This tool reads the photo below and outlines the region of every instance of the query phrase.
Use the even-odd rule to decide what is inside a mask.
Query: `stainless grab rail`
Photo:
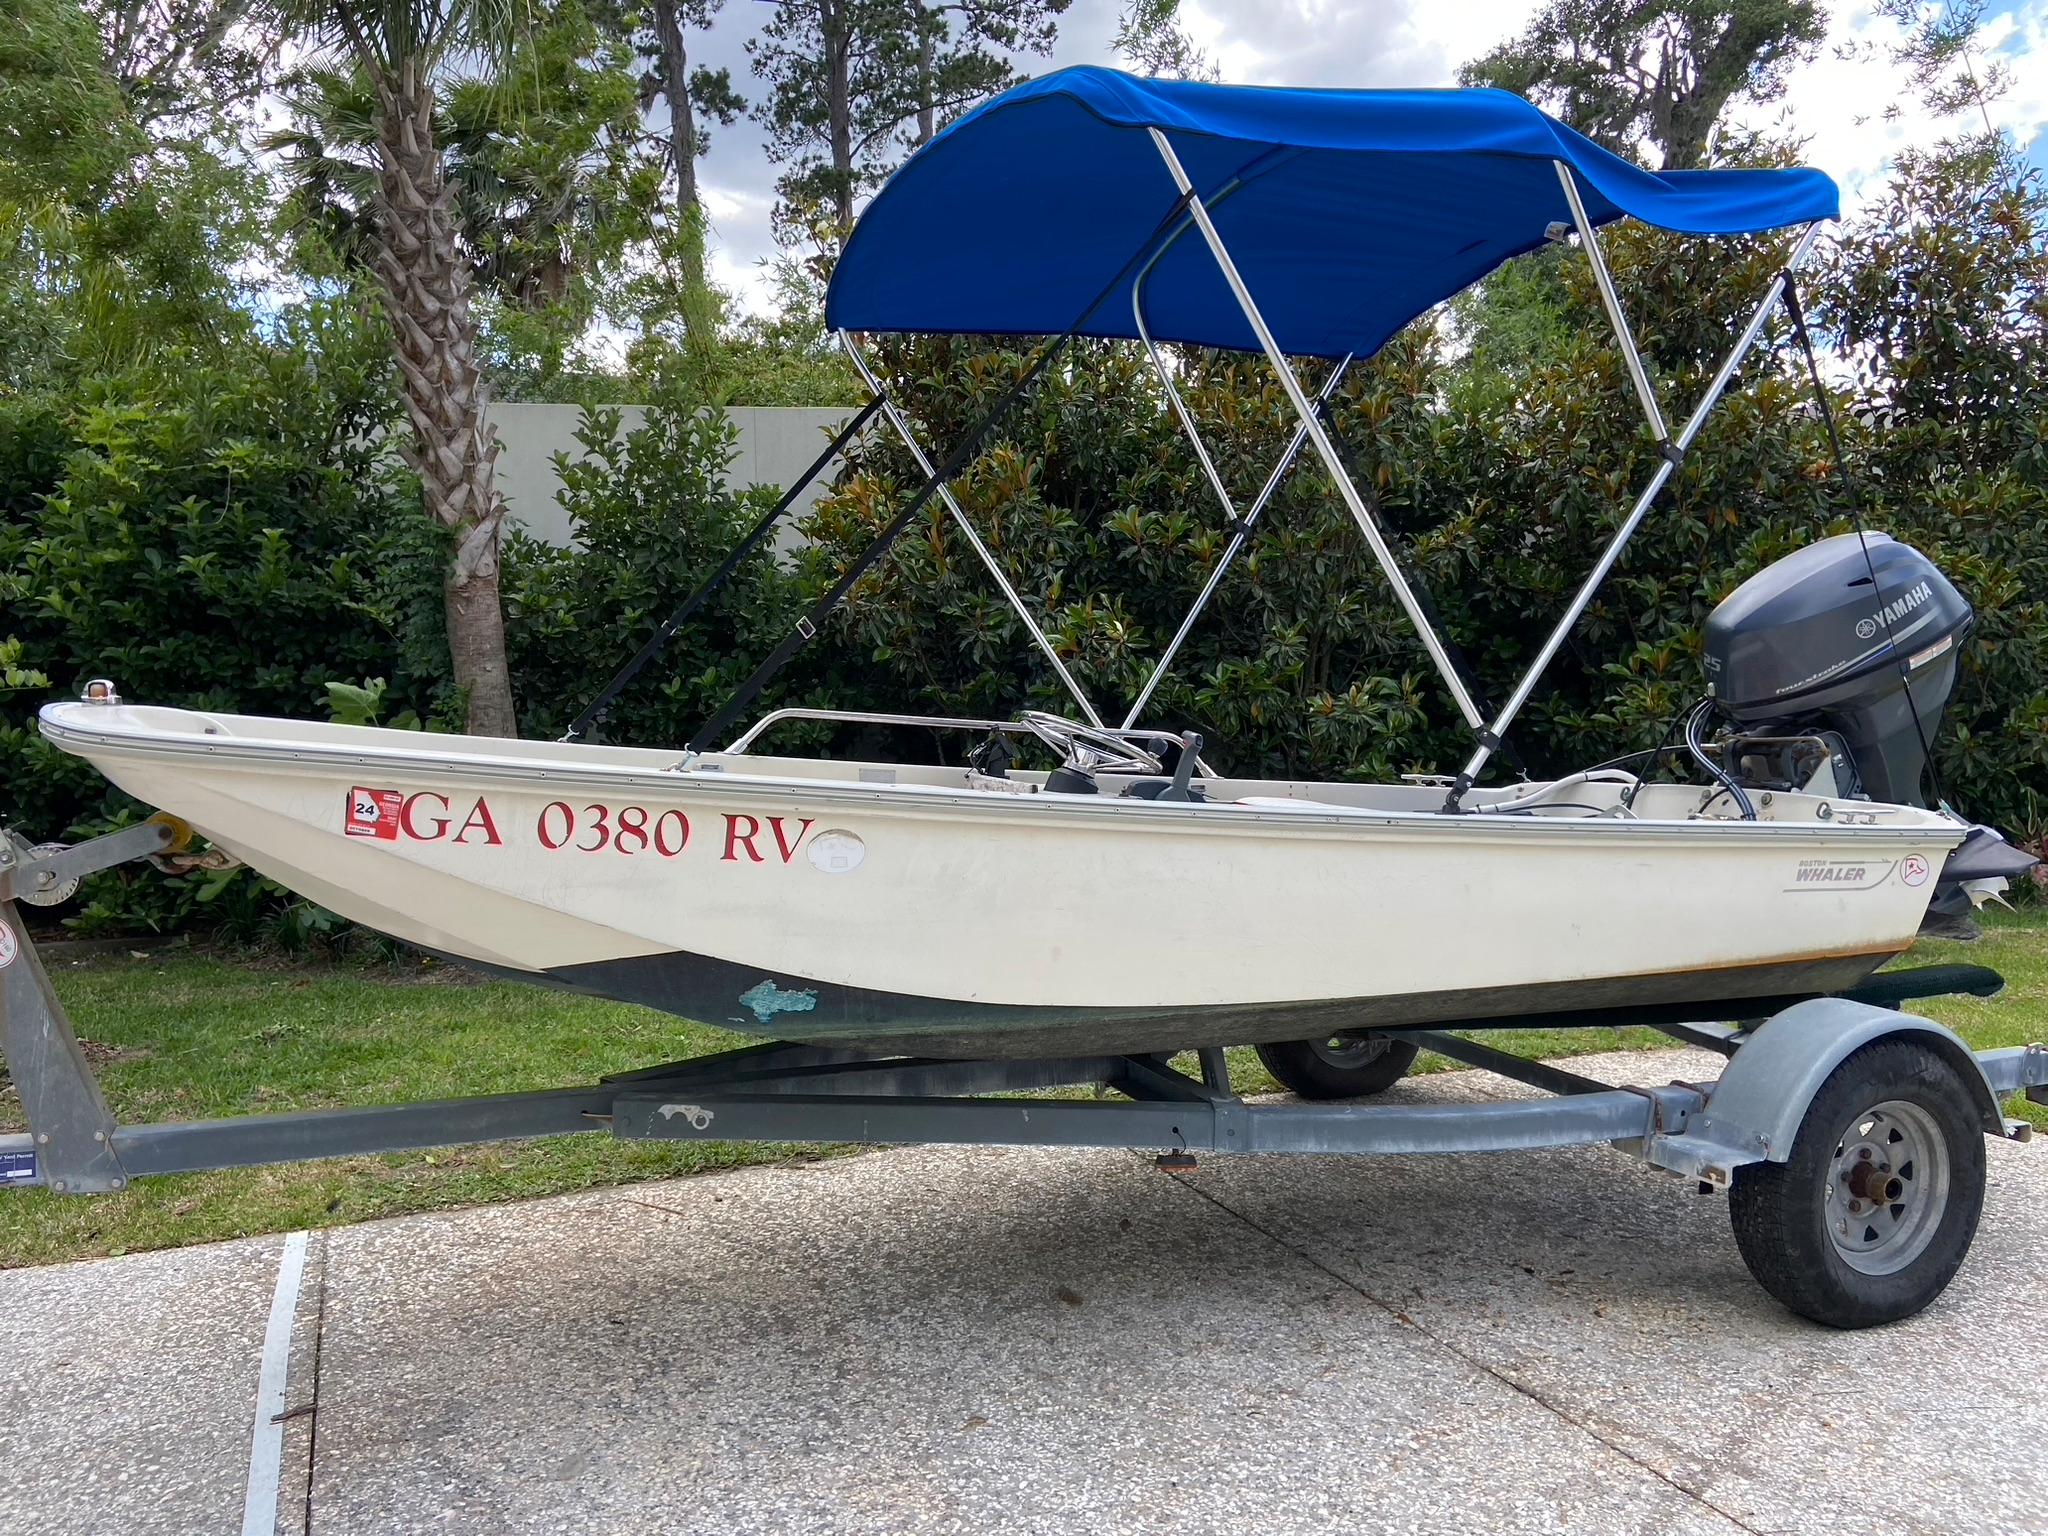
[[[938,729],[992,731],[1008,735],[1032,735],[1030,728],[1021,722],[961,717],[919,715],[798,707],[788,707],[769,712],[722,751],[721,755],[743,755],[755,740],[771,728],[792,720],[874,724]],[[1179,743],[1179,732],[1100,726],[1102,733],[1138,743]]]

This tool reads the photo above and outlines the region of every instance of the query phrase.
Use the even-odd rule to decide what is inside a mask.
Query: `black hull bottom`
[[[511,975],[653,1008],[765,1038],[937,1057],[1030,1059],[1075,1054],[1143,1054],[1311,1038],[1344,1031],[1455,1026],[1548,1027],[1657,1022],[1701,1022],[1767,1015],[1804,998],[1853,989],[1889,958],[1890,952],[1809,958],[1750,966],[1376,997],[1185,1008],[1047,1008],[982,1004],[873,991],[777,974],[684,951]]]

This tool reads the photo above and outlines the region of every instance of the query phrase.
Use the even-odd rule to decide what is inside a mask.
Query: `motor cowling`
[[[1767,737],[1833,734],[1843,743],[1854,776],[1839,788],[1887,803],[1924,805],[1925,760],[1957,681],[1957,658],[1975,620],[1971,606],[1926,555],[1881,533],[1850,534],[1820,540],[1758,572],[1713,610],[1705,626],[1705,669],[1723,713],[1741,731]]]

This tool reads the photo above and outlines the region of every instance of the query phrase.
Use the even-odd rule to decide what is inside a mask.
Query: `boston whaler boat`
[[[797,499],[794,487],[555,744],[441,736],[128,705],[103,681],[40,716],[46,737],[169,815],[66,849],[0,833],[0,1039],[29,1130],[0,1137],[0,1187],[110,1192],[146,1175],[587,1131],[629,1139],[1026,1144],[1142,1148],[1184,1173],[1198,1152],[1457,1153],[1607,1145],[1729,1197],[1737,1244],[1758,1281],[1800,1315],[1848,1328],[1909,1316],[1943,1290],[1971,1245],[1986,1185],[1985,1135],[2026,1135],[2003,1098],[2048,1099],[2048,1047],[1974,1051],[1949,1029],[1898,1008],[1913,997],[1998,991],[1995,972],[1955,965],[1870,973],[2029,860],[1922,797],[1928,755],[1973,618],[1968,604],[1919,553],[1862,531],[1817,542],[1745,582],[1707,622],[1705,699],[1682,723],[1700,785],[1652,781],[1662,752],[1540,783],[1481,786],[1482,770],[1782,299],[1805,340],[1790,282],[1837,197],[1812,170],[1647,174],[1497,92],[1317,92],[1149,82],[1082,68],[1023,85],[967,116],[909,160],[864,214],[833,277],[827,314],[874,393],[811,472],[882,416],[928,476],[872,544],[690,744],[656,749],[588,744],[592,723]],[[760,1043],[567,1088],[134,1126],[115,1121],[15,904],[59,901],[84,872],[175,851],[190,829],[335,912],[489,970],[644,1003],[767,1037]],[[1402,325],[1511,257],[1577,232],[1662,459],[1507,701],[1483,712],[1342,465],[1288,359],[1330,359],[1322,394]],[[1142,342],[1233,530],[1203,592],[1118,726],[1096,711],[946,486],[1074,334]],[[1438,782],[1308,783],[1229,777],[1227,744],[1137,721],[1297,454],[1314,448],[1475,736],[1460,772]],[[1081,715],[972,720],[780,709],[725,739],[766,682],[935,498],[1014,608]],[[1705,236],[1798,228],[1790,254],[1689,417],[1668,430],[1601,257],[1596,228],[1623,216]],[[848,333],[895,329],[1055,336],[1005,399],[935,467]],[[1263,352],[1300,418],[1291,443],[1241,516],[1184,409],[1157,340]],[[1717,1080],[1615,1087],[1475,1040],[1473,1027],[1638,1022],[1729,1058]],[[768,756],[756,744],[795,717],[966,732],[967,767]],[[1389,1088],[1423,1047],[1550,1096],[1328,1104]],[[1252,1043],[1297,1098],[1240,1099],[1222,1046]],[[1019,772],[1011,746],[1031,738],[1055,754],[1051,772]]]
[[[1686,723],[1702,785],[1650,782],[1616,768],[1497,788],[1476,780],[1756,340],[1838,199],[1815,170],[1646,173],[1499,92],[1250,90],[1073,69],[1016,88],[966,117],[909,160],[864,213],[833,278],[827,315],[876,394],[818,465],[882,413],[930,476],[894,522],[688,750],[599,744],[505,742],[124,704],[106,687],[40,715],[47,739],[293,890],[384,933],[496,971],[634,1001],[776,1039],[981,1059],[1255,1044],[1310,1042],[1329,1068],[1385,1047],[1360,1031],[1634,1006],[1787,1001],[1850,989],[1911,944],[1936,894],[2026,863],[1921,795],[1922,770],[1972,621],[1968,604],[1924,557],[1876,533],[1825,539],[1754,578],[1718,609],[1707,632],[1708,701]],[[1663,460],[1517,687],[1489,718],[1448,656],[1288,360],[1330,359],[1325,390],[1408,321],[1511,258],[1577,232]],[[1236,531],[1195,607],[1121,726],[1105,725],[947,489],[995,418],[934,467],[850,336],[885,330],[1053,335],[1014,399],[1075,334],[1142,342]],[[1228,744],[1137,724],[1140,711],[1291,464],[1311,446],[1374,552],[1475,738],[1463,771],[1439,784],[1286,783],[1228,776]],[[720,746],[738,713],[930,499],[939,498],[1076,698],[1080,720],[1034,712],[1005,722],[781,710]],[[1796,229],[1792,251],[1689,418],[1668,428],[1601,257],[1596,228],[1624,216],[1702,236]],[[1241,514],[1195,435],[1159,341],[1263,352],[1288,392],[1300,426],[1256,502]],[[791,717],[911,724],[1049,745],[1062,766],[1030,774],[983,750],[968,767],[776,757],[754,748]],[[673,620],[613,686],[624,686],[674,628]],[[799,486],[734,555],[757,547]]]

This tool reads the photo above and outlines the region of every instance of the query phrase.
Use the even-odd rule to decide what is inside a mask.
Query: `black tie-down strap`
[[[688,752],[701,752],[717,741],[789,660],[813,638],[834,609],[889,549],[933,497],[972,460],[995,425],[1013,403],[1029,390],[1074,335],[1070,330],[1046,347],[1027,373],[999,399],[906,505],[832,587],[803,617],[726,703],[687,743]]]
[[[1782,271],[1784,301],[1796,341],[1802,351],[1817,408],[1833,458],[1835,476],[1843,488],[1875,600],[1877,617],[1888,641],[1894,640],[1886,599],[1875,568],[1861,514],[1862,492],[1850,473],[1828,393],[1819,374],[1816,355],[1793,272],[1789,266]],[[1903,685],[1903,694],[1937,805],[1946,804],[1945,792],[1928,736],[1910,690],[1911,662],[1905,651],[1894,643],[1895,659]]]
[[[1014,404],[1032,389],[1044,372],[1107,299],[1119,290],[1186,208],[1194,195],[1191,191],[1178,197],[1149,237],[1062,334],[1047,345],[1024,375],[991,407],[899,513],[825,595],[821,597],[719,711],[685,745],[693,753],[709,750],[793,656],[818,633],[824,622],[865,574],[877,563],[930,500],[977,456],[987,437]]]
[[[844,426],[826,449],[728,555],[719,567],[685,599],[625,666],[608,683],[595,700],[570,726],[562,739],[566,742],[580,741],[605,718],[610,707],[705,601],[723,586],[767,537],[804,491],[835,460],[882,407],[885,399],[878,394]]]

